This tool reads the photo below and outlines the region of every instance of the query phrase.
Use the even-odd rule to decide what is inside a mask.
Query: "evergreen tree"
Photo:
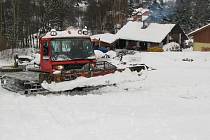
[[[208,12],[210,12],[210,0],[205,1],[195,0],[177,0],[176,3],[176,16],[174,19],[175,22],[179,23],[186,32],[189,32],[206,24],[209,22],[210,17]]]

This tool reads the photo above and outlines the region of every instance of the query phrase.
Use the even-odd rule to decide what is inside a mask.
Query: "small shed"
[[[176,42],[180,44],[183,49],[185,47],[183,42],[189,38],[187,36],[178,24],[164,24],[152,23],[142,22],[130,21],[118,31],[116,35],[119,39],[117,42],[117,46],[116,47],[120,49],[126,48],[127,49],[133,49],[141,51],[163,51],[162,49],[163,45],[164,45],[170,42]]]
[[[188,36],[192,38],[194,41],[193,46],[193,50],[196,51],[210,51],[210,24],[208,24],[188,34]]]
[[[115,49],[115,42],[117,39],[116,35],[114,34],[108,33],[104,33],[106,34],[99,34],[93,35],[91,36],[91,40],[94,44],[95,47],[102,47],[111,49]]]

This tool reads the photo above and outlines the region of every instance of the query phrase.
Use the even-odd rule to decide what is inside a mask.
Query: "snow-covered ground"
[[[192,52],[165,52],[161,53],[140,53],[141,62],[156,69],[153,71],[149,71],[146,79],[142,81],[129,82],[125,82],[115,87],[108,87],[93,91],[86,95],[82,96],[77,95],[75,96],[56,95],[42,96],[32,96],[28,97],[12,93],[3,89],[0,86],[0,140],[62,140],[66,139],[79,140],[152,140],[206,140],[210,139],[210,57],[210,53]],[[1,65],[6,62],[0,60]],[[192,62],[182,60],[193,60]]]

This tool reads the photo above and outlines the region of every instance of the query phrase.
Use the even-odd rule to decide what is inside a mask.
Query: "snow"
[[[56,33],[55,35],[51,35],[51,32],[49,32],[44,36],[41,38],[61,38],[76,37],[80,37],[89,38],[89,35],[81,34],[77,33],[79,32],[79,29],[71,27],[70,26],[67,30],[63,31],[56,31],[55,29],[50,31],[54,32],[53,33],[57,32]]]
[[[175,42],[171,42],[163,46],[163,50],[166,51],[180,51],[181,50],[181,46],[177,43]]]
[[[23,58],[31,60],[33,59],[32,56],[26,55],[18,55],[18,58],[22,58],[25,59]]]
[[[94,50],[94,51],[96,58],[96,59],[100,60],[99,59],[108,57],[109,58],[114,59],[117,55],[117,53],[116,52],[111,50],[105,53],[101,52],[103,51],[98,50]]]
[[[116,35],[117,36],[121,39],[131,40],[138,41],[143,41],[147,42],[160,43],[171,31],[175,26],[175,24],[166,24],[150,23],[148,27],[146,29],[142,29],[143,24],[142,22],[138,22],[134,21],[135,22],[130,21],[118,31]]]
[[[105,55],[106,54],[99,50],[94,50],[94,51],[96,58],[96,59],[103,58]]]
[[[17,55],[21,58],[28,58],[30,60],[32,59],[31,52],[32,54],[32,49],[30,48],[31,49],[26,48],[22,49],[17,48],[15,49],[7,49],[0,52],[0,66],[9,66],[14,65],[14,55],[19,54]]]
[[[140,75],[142,74],[137,72],[132,72],[128,69],[127,69],[122,72],[120,72],[116,71],[116,72],[112,74],[108,74],[104,76],[100,76],[89,78],[82,77],[78,77],[78,78],[72,81],[67,81],[65,82],[48,84],[47,82],[43,83],[42,86],[43,87],[48,90],[51,91],[61,91],[72,90],[77,87],[85,87],[103,85],[110,85],[117,84],[118,86],[121,84],[125,83],[126,82],[130,82],[128,83],[135,82],[143,80],[142,79]]]
[[[141,15],[145,13],[145,12],[149,12],[149,9],[145,9],[140,7],[141,8],[134,9],[134,13],[133,11],[134,14],[139,13],[141,13]]]
[[[91,140],[95,139],[104,140],[137,140],[141,139],[148,140],[207,140],[210,136],[210,75],[209,71],[210,67],[210,52],[197,52],[187,51],[185,52],[173,52],[151,53],[144,52],[135,55],[141,57],[141,62],[157,69],[148,72],[148,76],[145,80],[132,82],[127,81],[118,86],[113,86],[107,87],[94,91],[92,91],[83,96],[78,95],[74,96],[58,95],[52,95],[44,96],[38,95],[29,97],[13,93],[5,90],[0,87],[0,140],[9,140],[13,139],[18,140],[44,140],[48,139],[53,140],[69,139],[78,140]],[[190,58],[194,60],[193,62],[181,61],[185,58]],[[0,61],[1,65],[6,62]]]
[[[32,63],[37,64],[39,65],[40,63],[40,54],[39,53],[35,53],[34,55],[33,53],[33,56],[34,60],[33,58]]]
[[[107,55],[111,58],[113,59],[114,58],[117,56],[117,53],[114,51],[111,50],[107,52],[106,55]]]
[[[114,43],[117,39],[118,39],[115,34],[107,33],[103,34],[98,34],[91,36],[91,40],[95,40],[93,39],[99,40],[100,38],[100,41],[110,44]]]

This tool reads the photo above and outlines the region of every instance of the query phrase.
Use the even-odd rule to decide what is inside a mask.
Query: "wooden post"
[[[179,33],[179,42],[180,46],[182,42],[182,35],[183,34]]]

